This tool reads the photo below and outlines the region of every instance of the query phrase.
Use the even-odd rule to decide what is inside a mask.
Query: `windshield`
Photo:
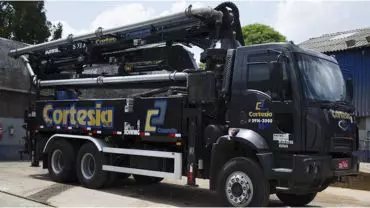
[[[302,54],[298,54],[298,65],[301,71],[303,79],[304,87],[306,98],[311,100],[318,101],[328,101],[332,102],[339,101],[346,101],[346,87],[341,70],[340,71],[339,65],[324,59],[308,55]]]

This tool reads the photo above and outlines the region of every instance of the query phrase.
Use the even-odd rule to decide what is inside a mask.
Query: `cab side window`
[[[252,63],[248,65],[247,78],[247,85],[248,89],[252,89],[261,91],[271,96],[271,91],[270,74],[270,70],[267,64],[265,63]]]
[[[275,54],[258,53],[260,54],[253,54],[249,55],[248,59],[247,76],[247,88],[257,90],[265,93],[272,97],[271,90],[272,86],[270,74],[270,69],[268,63],[272,61],[275,61],[277,57]],[[283,63],[283,92],[281,92],[284,100],[292,100],[292,94],[290,85],[290,81],[288,71],[288,64]]]

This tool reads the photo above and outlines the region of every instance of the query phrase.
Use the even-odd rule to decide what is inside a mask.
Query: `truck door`
[[[231,126],[235,128],[248,129],[255,131],[265,139],[271,149],[282,151],[296,151],[301,148],[301,144],[298,139],[301,125],[301,118],[296,114],[301,109],[299,105],[295,105],[291,84],[292,68],[288,62],[282,62],[282,85],[280,96],[276,96],[276,91],[273,84],[276,78],[272,76],[269,62],[277,60],[278,53],[266,49],[242,48],[237,50],[234,68],[230,118]]]

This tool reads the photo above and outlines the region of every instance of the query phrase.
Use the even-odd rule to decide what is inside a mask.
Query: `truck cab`
[[[342,175],[350,175],[358,173],[358,159],[351,153],[357,149],[358,142],[356,122],[354,115],[354,108],[351,102],[352,92],[351,83],[344,80],[340,67],[335,59],[323,54],[303,49],[291,43],[271,43],[237,48],[234,53],[234,62],[232,66],[229,102],[227,112],[225,117],[229,126],[228,133],[229,140],[235,141],[237,145],[243,146],[257,156],[267,178],[271,180],[272,191],[285,196],[292,194],[296,197],[324,190],[329,184]],[[222,142],[218,141],[215,146]]]

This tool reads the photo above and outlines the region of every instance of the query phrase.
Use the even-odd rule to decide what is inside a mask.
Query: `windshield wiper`
[[[337,105],[340,104],[335,102],[324,100],[311,100],[311,103],[319,104],[321,108],[334,109],[338,108],[341,105]]]
[[[339,108],[344,108],[346,110],[353,110],[353,107],[349,102],[345,101],[336,101],[318,100],[310,100],[311,103],[319,104],[321,108],[324,108],[331,109],[335,110]]]
[[[342,100],[334,102],[338,105],[339,105],[347,110],[353,111],[354,109],[354,107],[352,103],[347,101]]]
[[[340,101],[335,101],[336,104],[346,105],[350,104],[348,102],[343,100],[338,100]]]

